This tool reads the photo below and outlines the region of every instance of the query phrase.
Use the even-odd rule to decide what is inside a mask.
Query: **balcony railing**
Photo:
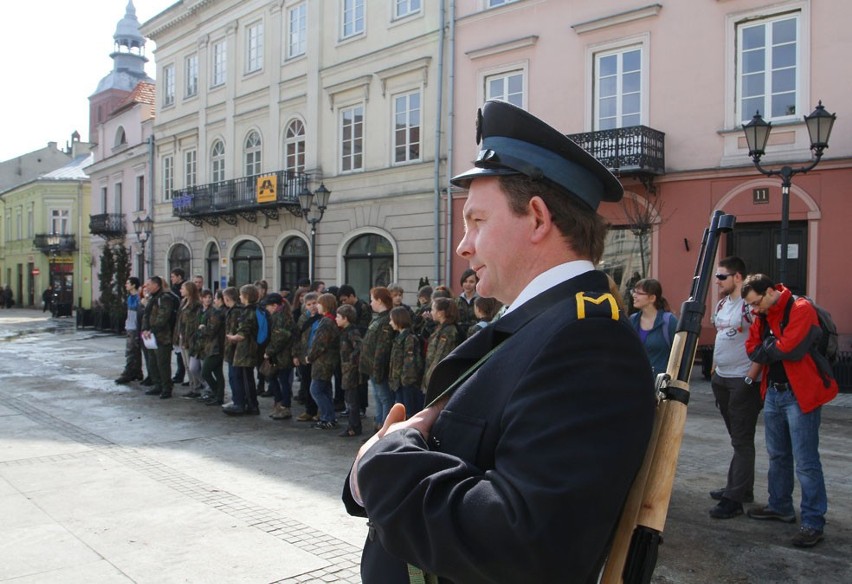
[[[279,171],[260,175],[201,185],[172,192],[173,216],[186,220],[199,227],[204,220],[215,226],[220,219],[231,225],[235,225],[239,216],[254,223],[258,212],[274,219],[278,217],[278,209],[285,208],[296,215],[300,215],[299,194],[303,189],[308,187],[309,174],[289,171]]]
[[[92,235],[100,236],[106,239],[119,238],[123,237],[126,233],[125,215],[110,212],[105,214],[91,215],[90,218],[89,230]]]
[[[48,241],[52,234],[36,234],[33,241],[33,247],[48,255],[52,252],[56,253],[77,251],[76,237],[72,234],[64,234],[58,235],[58,243],[52,247]]]
[[[665,174],[664,141],[665,133],[642,125],[629,127],[574,134],[569,134],[568,137],[590,153],[608,168],[618,175],[645,177]]]

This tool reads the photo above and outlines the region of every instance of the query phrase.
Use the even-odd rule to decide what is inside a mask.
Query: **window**
[[[120,126],[116,132],[114,143],[114,147],[119,147],[127,144],[126,135],[124,128]]]
[[[246,32],[246,72],[250,73],[261,70],[263,66],[263,22],[257,22],[247,27]]]
[[[342,38],[346,39],[364,32],[364,0],[343,0],[342,29]]]
[[[27,237],[31,239],[34,235],[34,211],[32,207],[29,207],[27,211]]]
[[[488,8],[493,8],[502,5],[510,3],[516,1],[514,0],[487,0],[488,6]]]
[[[486,100],[502,100],[522,108],[525,108],[524,89],[524,74],[520,71],[513,72],[485,77],[485,88]]]
[[[614,226],[607,232],[605,243],[604,253],[598,267],[612,277],[624,295],[625,300],[631,307],[631,300],[628,289],[645,274],[651,273],[649,261],[651,257],[650,239],[647,235],[643,236],[634,235],[629,228]]]
[[[595,130],[604,130],[639,125],[643,122],[641,118],[642,106],[642,47],[632,47],[595,55]]]
[[[253,241],[247,240],[239,243],[235,248],[232,262],[233,268],[234,286],[239,287],[246,284],[251,284],[258,280],[263,278],[263,256],[261,248]]]
[[[214,243],[210,243],[207,249],[206,260],[206,276],[208,284],[210,290],[215,291],[219,289],[220,285],[220,258],[218,246]]]
[[[756,22],[751,20],[738,26],[737,37],[738,102],[740,106],[739,117],[745,123],[758,111],[768,120],[788,118],[797,115],[799,99],[799,15],[785,15]]]
[[[281,285],[278,289],[288,288],[294,291],[298,288],[298,282],[309,277],[309,256],[307,243],[299,237],[291,237],[284,242],[279,260],[281,277]]]
[[[211,86],[215,87],[224,84],[226,80],[227,71],[226,54],[226,40],[221,41],[213,44],[213,52]]]
[[[70,220],[70,210],[64,209],[52,209],[50,216],[50,233],[64,235],[69,234]]]
[[[102,213],[108,213],[108,187],[101,187],[100,195],[101,209]]]
[[[251,131],[245,141],[245,176],[249,177],[261,174],[261,139],[258,131]]]
[[[394,262],[392,245],[386,238],[376,234],[366,234],[357,237],[348,245],[344,256],[345,274],[344,280],[354,287],[357,291],[365,291],[377,286],[386,286],[395,279],[393,268]]]
[[[16,214],[17,240],[23,240],[23,219],[22,214],[20,208],[19,208]]]
[[[185,89],[186,97],[191,97],[197,95],[198,91],[198,56],[194,54],[187,57],[185,61],[185,75],[186,85]]]
[[[164,66],[163,71],[163,93],[164,91],[163,105],[168,106],[173,105],[175,101],[175,77],[174,64]]]
[[[144,175],[136,176],[136,201],[137,203],[136,210],[140,211],[145,209],[145,179]]]
[[[394,15],[395,18],[401,18],[420,12],[421,8],[421,0],[395,0]]]
[[[187,188],[193,188],[197,183],[197,151],[193,149],[185,152],[184,159],[184,186]]]
[[[169,267],[168,265],[169,272],[177,268],[181,268],[185,274],[191,274],[190,263],[191,256],[189,248],[183,244],[175,244],[170,251],[168,259]]]
[[[421,103],[421,95],[418,91],[394,97],[394,126],[393,133],[394,163],[415,161],[420,159]]]
[[[285,169],[291,173],[299,173],[304,171],[305,165],[305,128],[303,123],[299,120],[293,120],[287,127],[285,134]]]
[[[172,198],[172,193],[174,185],[173,177],[174,179],[173,156],[167,156],[162,159],[163,193],[163,201],[170,201]]]
[[[225,149],[224,144],[221,140],[217,140],[213,145],[211,152],[211,182],[215,183],[225,181]]]
[[[306,3],[303,2],[289,9],[288,14],[287,58],[293,58],[304,54],[306,50],[306,16],[307,10]]]
[[[118,214],[122,214],[122,183],[115,183],[114,190],[114,204],[113,213]]]
[[[341,171],[344,172],[363,169],[363,106],[355,106],[341,110]]]

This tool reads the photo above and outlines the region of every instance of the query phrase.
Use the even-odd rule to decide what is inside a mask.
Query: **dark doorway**
[[[764,273],[777,283],[780,278],[780,249],[781,230],[780,223],[738,223],[733,232],[727,239],[727,255],[735,255],[744,259],[748,273]],[[807,287],[807,221],[789,222],[788,235],[788,252],[787,281],[783,283],[796,294],[805,294]]]

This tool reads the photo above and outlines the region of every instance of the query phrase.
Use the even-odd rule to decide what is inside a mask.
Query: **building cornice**
[[[472,60],[503,53],[535,45],[539,39],[539,35],[531,35],[525,37],[469,51],[464,53]]]
[[[631,22],[650,17],[657,16],[662,8],[662,4],[656,3],[639,8],[595,19],[570,26],[577,34],[581,34]]]

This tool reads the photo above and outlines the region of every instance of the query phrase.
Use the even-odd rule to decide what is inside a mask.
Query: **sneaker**
[[[815,546],[824,539],[823,531],[803,526],[802,526],[792,540],[792,544],[797,547],[807,548]]]
[[[337,424],[330,422],[323,421],[319,421],[314,424],[311,427],[314,429],[327,430],[335,428]]]
[[[194,390],[184,393],[181,397],[185,399],[195,399],[200,398],[201,394]]]
[[[725,493],[726,489],[724,488],[720,488],[709,492],[711,498],[718,501],[722,499]],[[745,503],[751,503],[754,501],[754,497],[753,492],[750,491],[745,494],[743,501]]]
[[[720,519],[729,519],[743,514],[743,508],[742,503],[737,502],[727,498],[723,497],[716,506],[710,509],[709,514],[711,518]]]
[[[796,519],[795,513],[789,514],[783,514],[773,510],[768,505],[761,507],[750,508],[747,514],[749,518],[761,520],[775,520],[787,523],[794,523]]]
[[[306,412],[301,413],[296,419],[297,421],[302,422],[314,421],[314,417]]]
[[[287,407],[282,406],[279,408],[278,417],[274,418],[283,420],[292,418],[291,410]]]

